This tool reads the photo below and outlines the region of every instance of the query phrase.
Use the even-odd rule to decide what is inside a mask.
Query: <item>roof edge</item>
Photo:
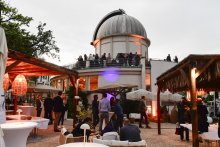
[[[109,13],[103,17],[96,27],[95,31],[93,35],[93,42],[92,40],[91,45],[93,45],[93,43],[96,39],[97,34],[99,29],[104,22],[108,19],[112,17],[118,15],[122,15],[127,13],[122,9],[118,9],[120,10],[115,10]]]

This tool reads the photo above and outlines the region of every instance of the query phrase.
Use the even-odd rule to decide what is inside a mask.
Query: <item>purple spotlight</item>
[[[105,79],[106,81],[115,82],[117,80],[119,75],[118,74],[118,70],[115,68],[110,68],[106,69],[105,71],[103,71],[102,75]]]

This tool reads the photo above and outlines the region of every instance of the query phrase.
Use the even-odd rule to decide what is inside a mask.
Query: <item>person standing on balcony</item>
[[[137,51],[134,57],[135,65],[135,66],[139,66],[140,62],[140,57],[137,53]]]
[[[171,61],[171,57],[169,53],[166,59],[166,61],[172,62]]]
[[[111,54],[109,52],[107,57],[106,61],[107,59],[107,64],[111,64]]]
[[[130,67],[132,65],[133,55],[131,51],[128,56],[128,63]]]
[[[87,61],[88,58],[86,54],[84,54],[84,61]]]

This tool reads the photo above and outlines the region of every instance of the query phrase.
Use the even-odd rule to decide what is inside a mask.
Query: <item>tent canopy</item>
[[[70,75],[77,76],[77,72],[73,70],[68,69],[61,66],[56,65],[39,59],[29,56],[19,52],[14,51],[9,49],[8,56],[6,72],[7,73],[10,75],[10,79],[12,77],[14,77],[19,74],[21,74],[27,77],[33,76],[37,76],[56,75]]]

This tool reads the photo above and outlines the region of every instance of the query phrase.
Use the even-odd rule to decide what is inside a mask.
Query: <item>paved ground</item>
[[[147,143],[147,147],[192,147],[192,140],[188,141],[180,141],[180,139],[178,135],[175,135],[175,124],[166,123],[162,123],[161,127],[162,127],[161,133],[163,134],[159,135],[157,133],[157,124],[155,123],[150,123],[151,129],[141,129],[141,133],[142,139],[145,139]],[[27,147],[55,147],[59,145],[59,132],[53,132],[53,127],[51,124],[47,130],[39,130],[38,132],[38,136],[34,138],[33,137],[29,137]],[[72,120],[66,120],[64,124],[65,127],[69,129],[67,130],[72,130]],[[204,143],[200,143],[200,147],[204,147]],[[211,145],[214,147],[216,147],[214,143]],[[191,137],[191,132],[190,134],[190,139]]]

